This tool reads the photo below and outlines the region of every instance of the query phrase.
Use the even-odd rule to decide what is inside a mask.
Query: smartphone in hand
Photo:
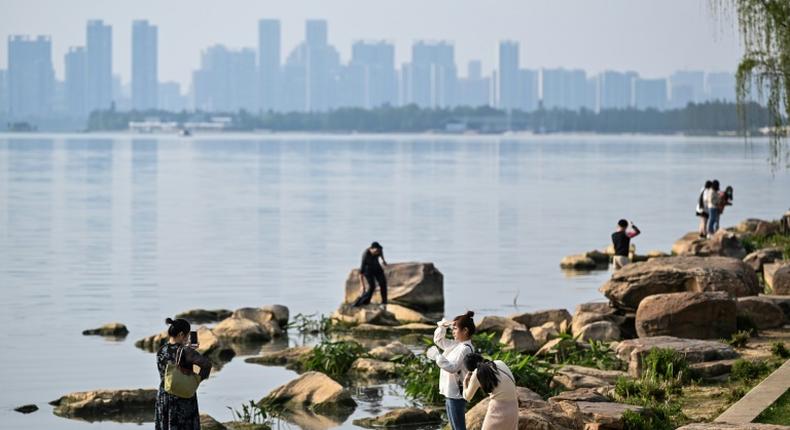
[[[190,345],[195,346],[198,344],[198,339],[197,332],[195,331],[190,331],[190,335],[189,333],[190,338],[189,343],[190,341]]]

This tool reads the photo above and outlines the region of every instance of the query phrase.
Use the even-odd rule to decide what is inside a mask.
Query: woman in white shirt
[[[434,341],[436,345],[429,348],[426,354],[430,359],[434,360],[441,370],[439,383],[440,393],[446,397],[446,411],[452,430],[466,430],[465,418],[466,404],[463,394],[463,380],[468,372],[464,365],[464,358],[474,352],[471,338],[475,331],[475,325],[473,320],[474,312],[469,311],[463,315],[457,317],[450,322],[444,320],[437,322],[437,328],[434,333]],[[452,327],[453,340],[447,339],[446,334],[448,327]],[[444,352],[438,352],[437,345]]]
[[[463,395],[466,401],[471,401],[479,387],[489,395],[491,400],[488,405],[487,412],[482,425],[482,430],[516,430],[518,426],[518,403],[515,380],[510,370],[505,363],[500,360],[492,361],[483,359],[480,354],[471,354],[466,356],[464,364],[469,372],[464,381]]]

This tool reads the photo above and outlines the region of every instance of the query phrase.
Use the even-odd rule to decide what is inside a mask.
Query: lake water
[[[190,308],[230,308],[280,303],[297,313],[331,313],[342,300],[344,280],[370,241],[381,241],[388,261],[433,261],[445,277],[446,314],[453,316],[472,308],[479,316],[554,307],[573,308],[577,303],[602,299],[597,289],[609,275],[603,272],[572,276],[557,267],[562,256],[605,246],[618,218],[632,219],[644,233],[633,241],[639,251],[668,250],[675,239],[698,226],[693,210],[703,180],[713,178],[735,188],[734,205],[724,212],[722,225],[732,225],[747,217],[777,218],[790,207],[790,175],[786,169],[772,174],[767,163],[767,142],[758,140],[746,145],[742,139],[627,136],[386,136],[224,135],[188,138],[132,135],[0,135],[0,342],[4,350],[0,357],[0,427],[12,429],[140,427],[134,424],[86,423],[55,417],[46,403],[68,392],[108,388],[146,388],[158,385],[154,355],[133,347],[134,340],[164,330],[164,318]],[[238,356],[200,387],[201,410],[223,421],[231,419],[227,406],[236,407],[295,377],[290,370],[247,364]],[[396,386],[359,390],[360,405],[353,417],[368,416],[405,403]],[[81,336],[82,330],[113,321],[124,322],[131,332],[124,342]],[[33,402],[42,409],[30,416],[12,412],[13,407]],[[349,420],[340,428],[353,428]]]

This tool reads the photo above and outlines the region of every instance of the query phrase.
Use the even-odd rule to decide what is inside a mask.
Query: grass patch
[[[311,353],[305,356],[300,362],[300,368],[304,371],[316,371],[321,372],[335,379],[343,379],[353,363],[358,358],[365,355],[367,351],[363,346],[356,342],[350,341],[340,341],[334,342],[328,341],[324,341],[313,349]]]
[[[773,356],[779,359],[785,359],[790,358],[790,353],[784,343],[784,342],[771,342],[771,351]]]
[[[578,343],[576,339],[568,334],[563,333],[559,335],[560,342],[548,352],[549,359],[553,364],[562,365],[577,365],[587,367],[597,368],[603,370],[625,370],[625,363],[618,359],[609,344],[601,341],[591,340],[584,344]]]
[[[770,406],[761,413],[754,421],[755,423],[784,425],[790,425],[790,388]]]
[[[751,337],[751,332],[747,330],[741,330],[732,334],[730,339],[723,339],[722,342],[730,345],[735,348],[743,348],[747,345],[749,340]]]
[[[742,238],[741,241],[747,253],[753,252],[757,250],[769,247],[777,247],[782,249],[784,259],[790,259],[790,235],[784,235],[780,233],[769,235],[754,235]]]

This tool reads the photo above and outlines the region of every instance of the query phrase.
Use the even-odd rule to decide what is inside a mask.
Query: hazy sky
[[[496,66],[498,40],[511,39],[521,42],[521,63],[523,67],[580,67],[594,73],[603,69],[634,70],[647,77],[667,76],[676,69],[702,69],[712,71],[734,71],[741,49],[734,20],[714,17],[709,0],[296,0],[0,0],[0,34],[4,39],[11,34],[50,34],[53,39],[53,60],[57,76],[63,78],[63,56],[70,46],[85,45],[85,20],[102,19],[113,26],[114,73],[122,75],[125,83],[130,79],[131,57],[131,22],[135,19],[147,19],[159,27],[159,76],[161,81],[176,80],[186,85],[199,62],[201,49],[219,43],[234,47],[256,47],[258,18],[279,18],[282,23],[283,58],[304,36],[304,19],[321,18],[329,20],[329,41],[340,51],[343,62],[349,58],[351,42],[360,39],[385,39],[395,43],[398,64],[409,60],[411,42],[420,39],[445,39],[455,42],[456,60],[462,75],[466,75],[466,63],[472,59],[482,59],[485,72]],[[7,67],[7,43],[0,45],[0,68]]]

